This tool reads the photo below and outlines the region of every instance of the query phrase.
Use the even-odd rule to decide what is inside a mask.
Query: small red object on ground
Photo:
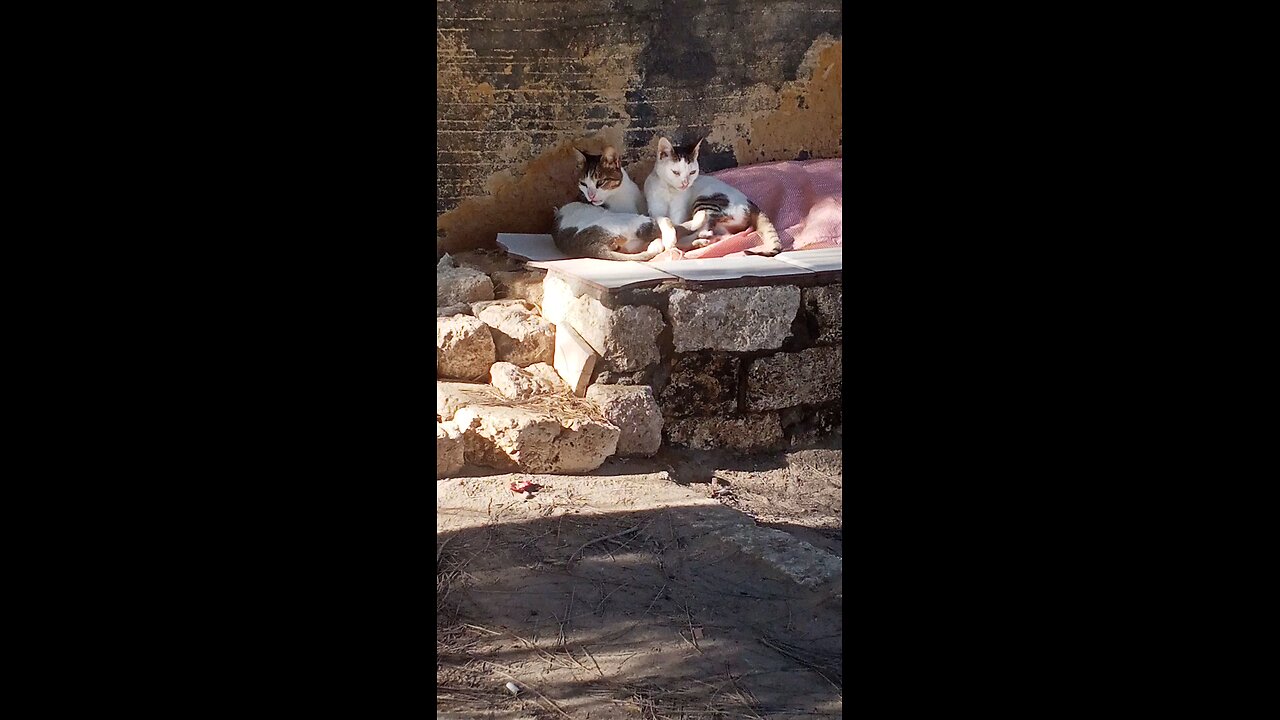
[[[533,492],[541,489],[541,486],[535,483],[528,481],[521,481],[517,482],[511,482],[510,487],[511,491],[516,493]]]

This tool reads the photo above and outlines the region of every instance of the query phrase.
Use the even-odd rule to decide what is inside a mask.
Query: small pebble
[[[505,686],[513,695],[517,695],[520,691],[520,689],[515,683],[511,682],[507,682]]]

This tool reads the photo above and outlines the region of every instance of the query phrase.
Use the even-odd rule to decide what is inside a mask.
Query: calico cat
[[[660,137],[658,155],[653,171],[645,181],[644,192],[650,214],[655,217],[669,217],[676,225],[697,212],[707,212],[707,226],[691,245],[699,248],[716,241],[719,237],[743,231],[750,227],[757,231],[764,243],[762,248],[747,250],[748,254],[772,256],[781,252],[781,241],[770,219],[740,191],[713,177],[699,176],[698,153],[701,141],[677,148],[665,137]]]
[[[579,168],[578,189],[585,201],[593,205],[602,206],[611,211],[643,215],[647,214],[644,194],[622,167],[620,158],[613,146],[607,146],[601,155],[592,155],[575,150]]]
[[[584,257],[611,260],[646,261],[681,242],[689,240],[706,227],[707,212],[698,212],[687,222],[677,225],[664,216],[655,221],[644,215],[614,212],[586,203],[572,202],[557,210],[553,232],[554,244],[569,257]]]

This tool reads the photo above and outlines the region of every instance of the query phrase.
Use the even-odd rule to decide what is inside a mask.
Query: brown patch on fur
[[[580,166],[580,171],[578,177],[579,182],[589,177],[595,178],[597,185],[609,189],[615,189],[620,186],[622,181],[621,168],[618,158],[614,155],[610,164],[608,155],[598,155],[583,153],[585,159]]]
[[[577,139],[572,143],[576,149],[583,153],[586,161],[579,164],[577,182],[581,183],[586,177],[595,177],[598,186],[611,190],[620,187],[622,162],[620,157],[612,140],[615,136],[621,139],[622,133],[616,128],[607,128],[590,137]]]
[[[649,242],[661,236],[661,232],[659,228],[654,222],[650,221],[639,226],[637,230],[637,237]]]
[[[609,232],[598,226],[590,226],[580,229],[571,226],[553,228],[553,240],[560,250],[571,257],[591,257],[614,261],[646,261],[657,255],[657,251],[644,251],[637,253],[620,252],[629,240],[622,236]],[[653,223],[646,223],[640,227],[637,236],[648,243],[661,235],[660,229]]]

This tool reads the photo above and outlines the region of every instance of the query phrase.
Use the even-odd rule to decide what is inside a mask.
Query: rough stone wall
[[[804,446],[842,426],[842,349],[841,284],[797,288],[793,286],[753,287],[698,291],[671,291],[666,315],[674,337],[698,331],[702,339],[697,349],[682,351],[678,342],[668,348],[651,381],[664,416],[664,440],[673,444],[703,449],[726,448],[749,452]],[[708,325],[700,314],[686,309],[714,308],[717,304],[732,304],[744,312],[711,312],[719,320]],[[740,295],[754,295],[763,301],[753,313]],[[768,328],[782,326],[780,334]]]
[[[606,295],[603,302],[584,296],[557,275],[546,276],[543,309],[581,334],[600,356],[591,379],[595,385],[649,385],[663,418],[662,436],[665,443],[702,449],[728,448],[744,452],[759,452],[806,445],[842,426],[842,284],[753,286],[698,290],[664,289]],[[569,307],[569,311],[557,312],[556,306]]]
[[[680,142],[706,135],[700,155],[705,172],[756,162],[842,156],[841,4],[836,0],[773,2],[670,0],[605,1],[597,0],[454,0],[437,2],[437,242],[446,251],[492,246],[497,232],[549,232],[554,207],[574,199],[575,189],[574,145],[591,151],[607,143],[620,147],[631,178],[641,184],[651,169],[658,135],[667,135]]]

